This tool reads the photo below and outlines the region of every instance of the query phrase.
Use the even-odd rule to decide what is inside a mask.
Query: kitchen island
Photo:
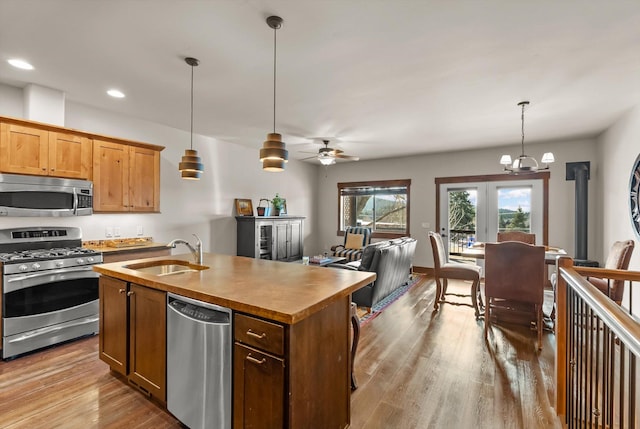
[[[166,396],[166,292],[229,308],[233,311],[234,346],[233,355],[233,424],[234,428],[251,427],[283,427],[292,428],[313,427],[344,428],[350,424],[350,294],[376,279],[373,273],[334,269],[216,254],[204,254],[203,266],[207,268],[178,274],[160,276],[139,270],[143,266],[170,260],[183,264],[192,259],[190,254],[96,265],[93,269],[102,274],[100,281],[100,358],[109,364],[114,374],[121,374],[131,384],[164,405]]]

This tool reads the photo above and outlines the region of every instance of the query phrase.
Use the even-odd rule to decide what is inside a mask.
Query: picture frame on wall
[[[252,203],[251,199],[235,199],[235,202],[236,212],[238,216],[253,216],[253,210]]]

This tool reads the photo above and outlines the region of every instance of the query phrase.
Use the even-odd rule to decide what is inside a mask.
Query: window
[[[411,179],[403,180],[360,182],[338,183],[339,211],[339,235],[344,234],[345,227],[352,226],[362,226],[371,228],[373,237],[382,238],[391,238],[409,235],[409,200]]]

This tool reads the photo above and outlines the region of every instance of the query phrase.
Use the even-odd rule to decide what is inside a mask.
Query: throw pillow
[[[348,234],[345,246],[346,249],[360,249],[364,246],[362,246],[364,238],[364,234]]]

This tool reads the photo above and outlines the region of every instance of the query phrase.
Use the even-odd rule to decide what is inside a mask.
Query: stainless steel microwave
[[[33,176],[10,174],[0,174],[0,216],[28,217],[26,216],[56,217],[90,215],[93,213],[93,185],[91,181],[68,179],[43,176]]]

